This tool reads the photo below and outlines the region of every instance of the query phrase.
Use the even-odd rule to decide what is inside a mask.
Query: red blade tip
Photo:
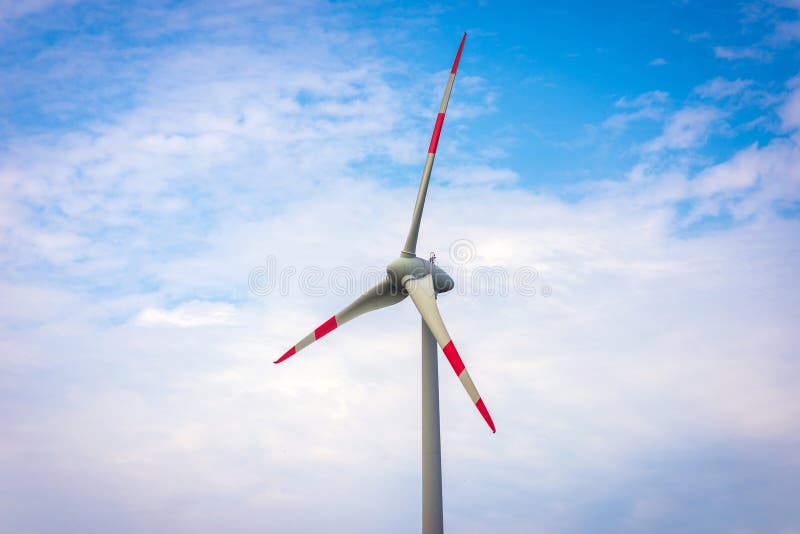
[[[489,426],[493,433],[496,433],[496,429],[492,419],[482,399],[477,399],[476,406],[479,411]]]
[[[280,363],[290,357],[296,353],[296,350],[294,346],[293,346],[277,360],[272,363],[276,364]]]
[[[467,34],[465,32],[460,43],[454,62],[451,70],[451,74],[455,74],[457,70],[464,44]]]

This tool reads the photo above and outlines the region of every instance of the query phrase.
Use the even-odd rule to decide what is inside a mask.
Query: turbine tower
[[[436,302],[437,295],[453,289],[455,281],[433,262],[416,256],[416,248],[422,214],[432,168],[446,111],[466,37],[464,33],[454,60],[435,123],[420,183],[409,231],[401,255],[387,265],[387,277],[318,327],[283,354],[274,364],[282,362],[345,323],[365,313],[396,304],[409,296],[421,315],[422,349],[422,409],[423,533],[442,533],[443,527],[441,473],[437,355],[436,345],[438,344],[476,407],[492,431],[496,431],[491,417],[472,380],[444,324]]]

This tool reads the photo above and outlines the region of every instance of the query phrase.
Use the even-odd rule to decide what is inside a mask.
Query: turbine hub
[[[452,290],[455,285],[454,281],[448,273],[430,261],[415,256],[411,257],[400,256],[387,265],[387,274],[392,284],[396,288],[402,288],[404,279],[410,277],[414,279],[421,278],[428,275],[432,275],[434,288],[437,294],[446,292]]]

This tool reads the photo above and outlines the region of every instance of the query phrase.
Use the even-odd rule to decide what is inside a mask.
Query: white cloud
[[[783,105],[779,108],[778,112],[784,129],[790,131],[800,128],[800,87],[791,92]]]
[[[771,54],[755,46],[747,47],[738,47],[716,46],[713,49],[716,57],[723,59],[729,60],[750,59],[760,61],[767,61],[771,59]]]
[[[67,5],[75,3],[78,0],[0,0],[0,24],[12,21],[19,18],[32,15],[46,10],[58,5],[63,4]]]
[[[702,32],[701,32],[688,35],[687,38],[690,42],[694,42],[709,39],[711,36],[710,32],[706,31]]]
[[[170,310],[155,308],[147,308],[138,313],[134,320],[136,324],[147,326],[171,326],[185,328],[213,325],[219,325],[234,324],[236,317],[236,308],[230,304],[192,301],[180,305]]]
[[[785,7],[793,8],[799,10],[800,10],[800,0],[770,0],[773,4]]]
[[[665,92],[656,90],[644,93],[631,100],[622,97],[615,102],[615,107],[626,109],[634,109],[634,111],[618,113],[609,116],[601,125],[605,128],[620,131],[625,130],[630,123],[641,120],[655,120],[660,119],[664,111],[664,104],[668,101],[669,95]]]
[[[678,227],[690,227],[705,217],[727,215],[739,221],[749,218],[767,219],[774,216],[775,211],[790,207],[800,200],[800,150],[796,137],[783,138],[778,136],[763,147],[755,143],[737,152],[730,158],[718,164],[704,167],[695,173],[679,166],[660,166],[652,162],[638,164],[629,175],[629,181],[621,190],[618,185],[611,189],[611,194],[632,197],[644,206],[655,206],[681,202],[688,207],[688,213],[677,221]],[[629,185],[633,190],[625,190]]]
[[[730,80],[720,77],[716,77],[694,88],[694,92],[703,97],[715,99],[721,99],[739,94],[748,87],[752,85],[753,81],[740,79]]]
[[[617,113],[610,116],[602,122],[602,126],[608,129],[621,131],[627,128],[630,123],[642,120],[657,120],[662,116],[663,112],[662,108],[650,107],[646,107],[633,112],[625,113]]]
[[[665,59],[661,58],[654,58],[649,64],[649,65],[654,66],[661,66],[666,64],[667,63]]]
[[[721,193],[727,193],[751,187],[758,181],[761,170],[759,163],[762,154],[755,143],[749,147],[739,152],[731,159],[721,164],[712,167],[705,170],[695,179],[693,185],[697,195],[706,196]]]
[[[784,45],[800,39],[800,21],[783,21],[776,24],[773,37],[774,40],[777,44]]]
[[[684,108],[676,112],[668,119],[660,136],[647,143],[644,147],[645,151],[653,152],[668,149],[685,149],[697,146],[704,142],[714,123],[724,116],[723,112],[716,108],[700,106]]]
[[[648,107],[657,104],[663,104],[668,100],[669,95],[666,91],[654,90],[640,94],[636,98],[629,100],[623,97],[617,100],[614,105],[617,107],[626,108],[631,108]]]
[[[740,21],[744,29],[743,36],[753,36],[760,33],[760,37],[751,44],[744,46],[715,46],[713,50],[716,57],[729,60],[749,59],[762,62],[770,62],[778,52],[793,45],[800,37],[800,23],[797,19],[797,13],[791,13],[775,7],[797,10],[797,4],[792,0],[770,0],[766,3],[762,2],[746,2],[741,5],[739,10],[741,14]],[[765,33],[762,28],[768,28]]]
[[[446,183],[458,186],[473,185],[514,185],[519,179],[518,173],[510,169],[504,168],[495,168],[485,165],[477,166],[444,167],[438,174],[439,179]]]
[[[721,188],[720,192],[725,193],[725,187],[732,189],[733,199],[729,200],[730,211],[737,218],[760,216],[776,208],[790,207],[800,200],[800,152],[796,138],[784,139],[777,138],[756,152],[752,147],[742,151],[729,161],[709,170],[708,183]],[[748,183],[758,184],[752,194],[736,196],[735,188],[747,187]],[[728,177],[723,177],[725,173],[729,173]]]

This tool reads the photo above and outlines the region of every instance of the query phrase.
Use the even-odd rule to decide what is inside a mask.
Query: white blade
[[[492,431],[496,432],[495,426],[486,408],[447,331],[441,316],[436,302],[432,276],[427,275],[418,279],[408,278],[403,282],[404,286],[428,327],[437,341],[468,394]]]
[[[395,304],[403,300],[407,295],[398,289],[391,288],[390,280],[386,279],[367,291],[352,303],[341,311],[330,318],[292,347],[273,363],[280,363],[343,324],[365,313]]]
[[[411,224],[403,250],[401,254],[411,257],[415,256],[416,246],[418,238],[419,229],[431,172],[446,111],[466,37],[465,32],[458,49],[444,93],[436,119],[421,179]]]

